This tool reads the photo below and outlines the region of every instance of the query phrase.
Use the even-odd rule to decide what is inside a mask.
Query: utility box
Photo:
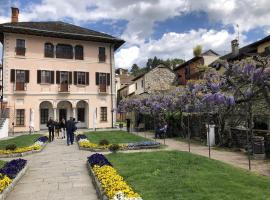
[[[208,130],[208,126],[206,123],[207,135],[207,146],[209,146],[209,141],[210,143],[211,148],[213,146],[215,146],[215,125],[209,125],[209,129]],[[209,134],[208,132],[209,130]]]

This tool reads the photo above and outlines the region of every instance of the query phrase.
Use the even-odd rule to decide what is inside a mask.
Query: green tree
[[[193,55],[196,57],[200,56],[202,52],[202,46],[201,45],[197,45],[197,46],[193,48]]]
[[[151,69],[155,68],[156,67],[161,63],[162,63],[162,60],[157,58],[156,56],[155,56],[152,63]]]
[[[145,67],[148,72],[152,67],[153,59],[151,58],[149,58],[146,64],[146,67]]]
[[[135,62],[132,66],[130,71],[132,75],[136,76],[136,73],[137,75],[140,70],[140,68]]]
[[[185,62],[185,60],[177,58],[173,58],[175,59],[171,59],[170,62],[170,68],[173,69],[177,66]]]

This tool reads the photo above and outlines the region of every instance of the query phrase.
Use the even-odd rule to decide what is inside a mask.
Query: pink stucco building
[[[12,23],[0,24],[0,40],[3,45],[3,87],[4,99],[10,109],[10,131],[20,132],[29,130],[29,126],[32,122],[36,130],[46,129],[46,122],[50,117],[56,120],[72,117],[79,121],[78,126],[88,128],[101,128],[112,127],[116,113],[112,111],[116,106],[115,96],[114,57],[114,53],[125,41],[109,35],[63,22],[18,22],[19,9],[12,7]]]

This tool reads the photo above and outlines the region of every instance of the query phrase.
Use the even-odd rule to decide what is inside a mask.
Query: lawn
[[[0,140],[0,149],[5,149],[5,147],[9,144],[14,144],[18,147],[24,147],[32,145],[39,137],[44,136],[41,134],[34,134],[32,135],[25,135],[17,136],[17,137],[6,140]]]
[[[5,165],[6,161],[0,160],[0,168],[1,168]]]
[[[138,153],[123,154],[125,153],[110,154],[106,156],[113,165],[131,186],[141,195],[144,200],[203,200],[207,199],[230,200],[263,200],[270,199],[270,178],[256,175],[221,162],[185,152],[171,151],[158,151],[160,152]]]
[[[102,131],[98,132],[92,132],[84,133],[88,138],[91,142],[98,144],[100,141],[101,140],[105,139],[109,141],[110,144],[114,144],[127,143],[143,141],[148,141],[148,139],[132,134],[125,131]]]

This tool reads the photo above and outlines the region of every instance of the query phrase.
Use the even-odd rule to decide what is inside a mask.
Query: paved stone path
[[[226,163],[248,170],[248,161],[247,157],[248,156],[243,153],[239,152],[234,152],[219,150],[211,149],[211,158],[214,159],[219,160]],[[270,164],[269,160],[251,160],[251,171],[258,173],[263,175],[270,176]],[[188,151],[188,144],[187,142],[177,141],[173,139],[167,139],[166,138],[165,143],[168,147],[165,149],[169,150],[173,150]],[[197,144],[191,144],[191,153],[200,155],[208,157],[208,147],[206,146],[201,145]],[[141,132],[139,133],[133,133],[135,134],[139,134],[140,136],[153,139],[154,134],[150,133],[145,133]],[[157,141],[163,144],[164,140],[157,139]]]
[[[14,191],[9,194],[7,200],[79,200],[97,200],[96,192],[89,177],[86,166],[86,158],[92,153],[85,151],[79,151],[77,144],[66,146],[65,140],[56,139],[54,142],[48,144],[42,152],[24,157],[24,159],[27,159],[30,166],[27,172],[15,187]]]

